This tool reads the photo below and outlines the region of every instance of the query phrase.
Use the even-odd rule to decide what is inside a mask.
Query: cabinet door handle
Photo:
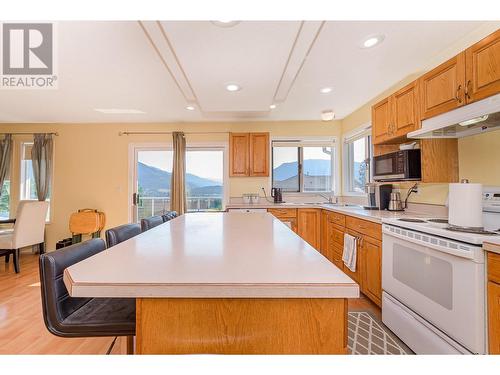
[[[460,91],[462,87],[460,84],[457,88],[455,99],[460,103],[462,103],[462,100],[460,96]],[[466,90],[465,94],[466,92],[466,96],[467,94],[467,90]]]
[[[469,94],[470,90],[469,87],[471,83],[471,80],[468,80],[466,84],[465,91],[465,96],[467,99],[471,99],[470,92]]]

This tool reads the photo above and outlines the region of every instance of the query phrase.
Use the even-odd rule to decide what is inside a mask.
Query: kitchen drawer
[[[489,280],[500,284],[500,254],[499,254],[488,252],[488,259],[487,257],[488,263],[488,278]]]
[[[337,245],[333,245],[332,247],[331,256],[332,260],[331,260],[336,266],[342,270],[343,269],[343,265],[342,256],[343,248],[342,248]]]
[[[345,215],[330,211],[330,212],[327,213],[328,217],[328,222],[344,227],[346,222],[346,217]]]
[[[270,208],[272,209],[268,209],[268,212],[278,218],[292,218],[297,217],[297,209],[295,208]]]
[[[330,227],[331,235],[331,239],[333,243],[341,247],[343,247],[344,243],[344,231],[337,228],[337,227],[333,225]]]
[[[380,240],[382,239],[382,234],[381,225],[379,224],[364,220],[349,216],[347,216],[346,221],[346,227],[373,238]]]

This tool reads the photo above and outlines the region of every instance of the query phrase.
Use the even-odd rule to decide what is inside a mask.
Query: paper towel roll
[[[456,226],[478,228],[483,227],[482,218],[482,184],[472,183],[451,183],[449,186],[449,224]]]

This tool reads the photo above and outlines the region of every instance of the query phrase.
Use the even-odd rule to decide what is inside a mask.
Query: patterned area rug
[[[364,311],[357,312],[348,312],[348,347],[352,355],[365,354],[372,354],[376,355],[385,354],[414,354],[411,350],[377,319],[368,312]]]

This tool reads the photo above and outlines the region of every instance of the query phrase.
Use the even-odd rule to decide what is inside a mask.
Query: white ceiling
[[[275,21],[243,21],[232,27],[219,27],[208,21],[114,22],[58,22],[56,33],[57,38],[58,90],[0,90],[0,122],[142,122],[264,120],[318,120],[322,110],[332,109],[341,119],[404,78],[427,67],[430,61],[454,44],[483,26],[483,22],[431,22]],[[385,41],[371,50],[359,47],[365,38],[374,34],[385,34]],[[95,112],[95,108],[133,109],[145,112],[136,114],[106,114]],[[232,94],[223,88],[228,82],[242,85],[242,90]],[[326,96],[318,91],[323,86],[331,86],[334,90]],[[185,110],[187,104],[195,105],[196,111]],[[277,109],[269,110],[269,104],[277,103]]]

